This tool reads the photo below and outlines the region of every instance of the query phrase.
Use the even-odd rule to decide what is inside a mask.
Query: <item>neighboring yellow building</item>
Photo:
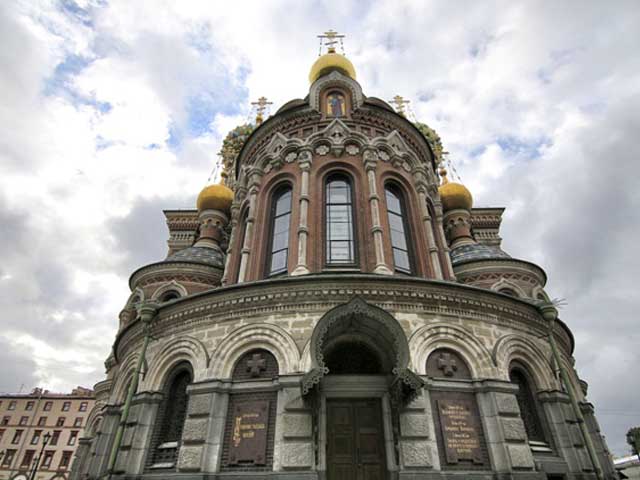
[[[69,394],[54,393],[37,388],[28,394],[7,394],[0,396],[0,480],[28,480],[38,460],[36,480],[67,479],[75,451],[89,415],[95,403],[94,390],[78,387]]]

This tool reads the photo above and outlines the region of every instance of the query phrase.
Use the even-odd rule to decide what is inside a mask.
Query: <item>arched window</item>
[[[547,441],[536,399],[532,387],[532,382],[528,373],[519,365],[511,366],[510,375],[510,381],[519,387],[516,395],[517,401],[525,428],[530,444],[533,442],[534,446],[536,442],[546,445]]]
[[[272,220],[271,225],[271,239],[269,249],[269,256],[267,265],[268,269],[268,275],[273,275],[285,272],[287,271],[287,266],[289,246],[290,226],[292,203],[292,189],[288,186],[279,189],[273,197],[271,215]]]
[[[387,185],[385,188],[385,194],[388,217],[395,270],[404,273],[412,273],[411,251],[407,233],[406,209],[404,203],[404,199],[398,188],[393,185]]]
[[[518,298],[519,296],[513,289],[504,287],[498,290],[498,292],[506,295]]]
[[[325,190],[325,248],[327,265],[350,265],[356,263],[356,248],[354,234],[353,199],[351,184],[349,178],[343,175],[335,175],[328,178]]]
[[[192,381],[192,375],[190,366],[184,363],[175,368],[168,378],[163,390],[164,396],[159,408],[152,441],[151,460],[148,465],[154,469],[163,468],[175,470],[178,453],[184,424],[186,416],[188,399],[187,388]]]
[[[166,302],[180,298],[180,293],[174,290],[168,290],[162,294],[160,298],[160,302]]]

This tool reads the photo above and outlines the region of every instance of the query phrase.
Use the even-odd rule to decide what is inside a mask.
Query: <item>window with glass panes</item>
[[[391,241],[395,270],[406,273],[411,273],[412,269],[411,266],[410,251],[407,236],[406,222],[405,215],[406,215],[402,197],[392,185],[385,188],[385,193]]]
[[[274,198],[272,210],[272,227],[270,251],[269,266],[269,274],[271,275],[286,272],[288,256],[292,198],[292,193],[290,188],[286,188],[279,191]]]
[[[353,221],[353,202],[351,184],[345,176],[330,177],[326,184],[325,212],[326,260],[327,265],[347,265],[356,263],[356,257]]]

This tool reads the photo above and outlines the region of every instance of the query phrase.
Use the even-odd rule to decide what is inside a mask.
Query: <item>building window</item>
[[[272,220],[271,225],[271,237],[269,255],[268,269],[269,275],[279,274],[287,271],[287,267],[289,244],[290,226],[292,203],[292,192],[290,186],[277,191],[273,199],[271,216]]]
[[[79,427],[83,425],[82,424],[83,419],[80,417],[79,417],[75,419],[74,424],[75,427]]]
[[[43,410],[46,411],[50,411],[52,408],[52,404],[54,403],[50,401],[46,401],[48,402],[45,402]]]
[[[32,445],[36,445],[39,441],[42,433],[42,430],[35,430],[32,437],[31,442]]]
[[[71,458],[73,452],[71,451],[65,451],[61,453],[63,454],[62,455],[59,466],[61,469],[65,469],[69,466]]]
[[[26,407],[25,410],[29,411],[33,410],[34,405],[34,401],[29,401],[26,403]]]
[[[9,416],[3,416],[1,423],[1,425],[5,426],[9,424],[10,422],[11,417]]]
[[[8,408],[8,410],[15,410],[16,408],[16,401],[10,401]]]
[[[62,410],[63,411],[69,411],[70,409],[71,403],[70,401],[66,401],[63,403]]]
[[[51,466],[55,452],[56,451],[49,451],[51,450],[44,452],[42,467],[47,468]]]
[[[19,425],[22,426],[26,426],[28,423],[29,416],[23,416],[20,418]]]
[[[46,426],[47,417],[40,417],[38,421],[38,426]]]
[[[33,460],[35,452],[35,450],[26,450],[21,464],[22,467],[26,467],[30,466]]]
[[[78,431],[72,431],[69,437],[68,441],[68,445],[71,446],[75,445],[78,435]]]
[[[14,436],[12,440],[12,444],[18,444],[21,438],[23,431],[24,430],[16,430],[14,434]]]
[[[84,401],[82,402],[81,402],[79,407],[79,411],[83,412],[87,411],[88,403],[89,402]],[[172,292],[175,293],[177,294],[177,292]],[[179,294],[178,295],[179,297]]]
[[[61,431],[59,430],[55,430],[52,435],[50,443],[51,446],[57,446]]]
[[[56,424],[57,427],[60,427],[64,426],[65,421],[65,417],[58,417]]]
[[[412,273],[410,248],[407,236],[407,230],[406,213],[402,196],[399,190],[394,185],[390,185],[385,188],[385,194],[389,225],[390,227],[390,234],[395,270],[404,273]]]
[[[4,458],[2,460],[2,466],[10,467],[16,454],[16,450],[14,449],[7,449],[5,452]]]
[[[5,432],[5,429],[0,429],[0,444],[1,442]]]
[[[189,366],[184,365],[177,367],[168,379],[164,389],[165,394],[159,409],[155,432],[150,465],[161,466],[174,469],[178,454],[188,403],[187,387],[192,382],[192,374]]]
[[[525,373],[524,369],[519,366],[510,368],[510,381],[519,387],[516,397],[522,418],[529,441],[540,442],[546,443],[545,435],[538,409],[537,402],[532,389],[532,383],[529,379],[529,375]]]
[[[325,191],[326,197],[325,201],[326,263],[330,265],[348,265],[356,263],[356,248],[354,235],[353,198],[351,184],[348,177],[342,175],[330,177],[327,181]]]
[[[180,294],[176,291],[174,290],[170,290],[163,293],[160,298],[160,302],[164,303],[173,300],[180,298]],[[80,411],[86,411],[87,406],[87,402],[83,402],[80,406]],[[84,410],[82,409],[84,404]]]

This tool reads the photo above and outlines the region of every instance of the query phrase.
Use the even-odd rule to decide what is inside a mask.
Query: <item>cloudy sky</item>
[[[71,0],[43,1],[0,1],[0,227],[3,248],[0,277],[0,391],[13,392],[39,385],[59,391],[100,381],[117,324],[117,316],[128,296],[127,277],[139,265],[164,258],[167,234],[162,208],[190,208],[214,165],[223,135],[250,115],[250,102],[265,94],[274,102],[274,110],[289,99],[306,96],[308,70],[318,53],[316,34],[331,28],[347,33],[345,45],[366,94],[388,99],[399,93],[410,99],[414,115],[439,131],[463,181],[472,189],[477,206],[508,206],[502,230],[506,252],[539,263],[549,274],[548,292],[569,302],[560,314],[576,334],[576,361],[613,452],[626,453],[624,434],[631,425],[640,425],[638,366],[640,362],[637,276],[639,269],[637,212],[640,207],[640,4],[636,1],[459,2],[271,1],[256,2]]]

